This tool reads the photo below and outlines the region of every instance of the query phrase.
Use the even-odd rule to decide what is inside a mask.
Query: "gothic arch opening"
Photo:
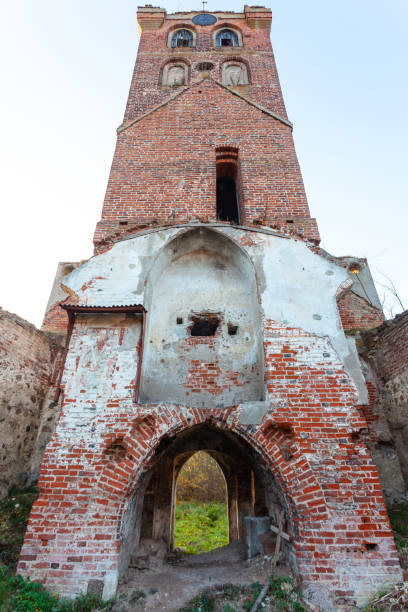
[[[239,549],[243,560],[250,556],[246,534],[248,519],[265,521],[277,525],[279,515],[284,515],[285,529],[290,531],[289,510],[282,491],[272,472],[252,446],[235,433],[205,423],[188,428],[175,436],[164,436],[149,464],[149,468],[141,476],[129,504],[122,526],[122,545],[120,565],[123,573],[129,565],[139,568],[141,557],[146,558],[146,541],[154,551],[154,542],[161,546],[162,556],[174,550],[174,521],[176,508],[177,480],[183,465],[198,451],[204,451],[217,461],[224,475],[227,493],[229,542]],[[276,535],[269,529],[259,537],[260,554],[273,554]],[[281,558],[281,563],[293,563],[292,545],[284,541]],[[155,565],[157,553],[156,549],[148,563]]]
[[[197,554],[215,549],[229,544],[228,521],[228,504],[226,480],[221,466],[211,452],[200,450],[192,454],[188,453],[179,457],[176,467],[174,522],[174,549],[192,554]]]
[[[220,232],[201,227],[182,232],[161,251],[149,274],[145,300],[147,312],[146,330],[140,398],[141,403],[173,402],[196,407],[224,407],[250,401],[259,401],[264,399],[263,340],[256,279],[253,264],[239,246]]]

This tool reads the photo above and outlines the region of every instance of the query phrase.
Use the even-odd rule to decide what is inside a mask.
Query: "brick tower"
[[[364,603],[379,588],[399,581],[401,574],[376,469],[361,434],[366,428],[367,390],[353,341],[344,332],[376,326],[384,320],[366,260],[333,257],[320,249],[317,223],[311,218],[270,43],[271,10],[245,6],[243,13],[167,13],[164,9],[147,6],[138,10],[141,38],[124,119],[120,127],[101,218],[94,234],[95,256],[85,262],[60,264],[44,322],[44,329],[67,334],[65,363],[60,382],[61,411],[56,429],[45,451],[39,484],[42,492],[32,511],[18,571],[44,581],[54,590],[70,595],[93,589],[110,598],[144,537],[164,541],[171,551],[173,544],[175,482],[182,465],[195,451],[204,449],[219,462],[227,482],[230,542],[244,537],[244,517],[268,517],[273,524],[283,512],[290,539],[283,552],[309,600],[319,602],[323,609],[335,609],[339,601]]]

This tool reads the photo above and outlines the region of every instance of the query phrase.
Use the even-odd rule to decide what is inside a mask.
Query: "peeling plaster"
[[[339,287],[348,284],[349,276],[345,269],[312,252],[303,242],[264,233],[251,232],[249,241],[246,230],[229,227],[217,227],[215,231],[229,237],[242,249],[246,251],[254,265],[264,317],[294,328],[299,328],[311,334],[321,337],[327,337],[354,383],[359,398],[358,402],[363,404],[367,402],[367,394],[352,342],[348,342],[342,329],[335,297]],[[146,294],[145,287],[149,272],[165,246],[174,238],[196,228],[171,228],[142,235],[116,244],[107,252],[92,258],[64,278],[64,284],[78,296],[79,303],[95,306],[125,305],[139,303],[146,306]]]

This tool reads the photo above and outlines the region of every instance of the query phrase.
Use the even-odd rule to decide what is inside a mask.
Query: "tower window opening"
[[[193,324],[191,328],[191,336],[214,336],[219,326],[220,321],[218,317],[212,314],[201,314],[203,315],[192,316]]]
[[[235,32],[229,29],[224,29],[217,33],[216,38],[216,47],[234,47],[239,46],[238,36]]]
[[[237,159],[238,153],[236,149],[231,149],[225,148],[217,150],[216,161],[216,197],[217,219],[221,221],[225,221],[240,224],[239,209],[236,180],[237,182]]]
[[[193,36],[190,31],[185,29],[178,30],[173,36],[171,44],[172,48],[185,47],[193,47]]]

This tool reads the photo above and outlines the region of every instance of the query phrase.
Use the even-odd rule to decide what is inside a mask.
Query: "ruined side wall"
[[[408,488],[408,310],[375,329],[364,334],[361,341],[360,352],[370,371],[369,385],[371,385],[372,401],[370,408],[372,413],[369,423],[373,453],[381,475],[384,492],[390,502],[400,501],[406,497]]]
[[[1,458],[0,485],[0,495],[4,494],[12,485],[24,485],[30,478],[30,474],[34,479],[42,458],[42,453],[54,428],[55,417],[58,409],[53,400],[53,386],[62,351],[61,349],[62,339],[40,331],[33,325],[16,315],[0,309],[0,454]]]
[[[384,319],[382,311],[362,297],[358,295],[353,291],[349,291],[346,295],[341,298],[338,303],[341,318],[344,329],[348,331],[374,328],[382,324]]]

